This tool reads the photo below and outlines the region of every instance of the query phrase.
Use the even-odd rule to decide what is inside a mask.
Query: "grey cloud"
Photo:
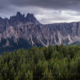
[[[72,16],[80,16],[80,12],[78,12],[72,13],[74,12],[70,13],[72,12],[68,12],[66,13]]]
[[[13,6],[17,7],[15,8],[20,7],[25,7],[30,6],[44,8],[49,9],[62,10],[68,10],[79,11],[80,4],[80,0],[0,0],[0,11],[7,10],[5,11],[9,10],[10,12],[10,7]]]
[[[67,9],[66,10],[68,9],[73,10],[79,10],[80,4],[80,0],[0,0],[0,4],[3,4],[1,5],[0,6],[1,10],[3,7],[4,6],[6,5],[7,6],[13,5],[17,7],[22,7],[29,6],[33,6],[47,8],[56,9],[60,10],[64,9],[63,10]],[[6,8],[6,7],[5,6],[5,8]]]
[[[80,0],[0,0],[0,17],[1,15],[4,19],[4,17],[8,17],[8,18],[13,15],[15,15],[17,11],[20,11],[23,15],[23,13],[27,14],[28,13],[32,13],[36,16],[37,15],[41,15],[44,17],[40,19],[40,21],[44,23],[48,23],[53,20],[57,21],[58,20],[66,20],[64,21],[69,20],[74,18],[66,16],[64,16],[66,17],[62,16],[62,10],[65,10],[63,11],[68,10],[75,11],[78,13],[66,13],[72,16],[79,16],[80,12],[79,7],[80,9]],[[35,17],[38,19],[39,20],[39,17]],[[48,17],[46,16],[50,16],[50,18]],[[44,16],[45,14],[45,18]],[[55,14],[57,15],[54,15]]]
[[[66,17],[59,16],[55,16],[55,15],[51,17],[53,18],[47,18],[49,19],[43,18],[39,21],[42,23],[46,23],[44,24],[49,23],[54,23],[58,21],[62,22],[60,21],[62,21],[66,22],[73,19],[74,21],[74,17],[70,17],[64,16]]]
[[[79,10],[80,4],[80,0],[8,0],[12,5],[19,6],[19,7],[22,6],[22,7],[25,6],[34,6],[46,8],[49,8],[61,10],[63,9],[63,10],[67,9],[66,10],[68,9],[73,10]]]

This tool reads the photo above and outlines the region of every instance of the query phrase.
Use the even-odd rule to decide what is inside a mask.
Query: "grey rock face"
[[[26,43],[27,47],[30,46],[30,47],[33,46],[48,46],[49,44],[53,45],[56,44],[60,45],[62,42],[65,46],[65,44],[71,44],[75,42],[80,41],[80,22],[66,23],[62,23],[48,24],[44,25],[39,23],[36,18],[35,18],[33,14],[28,13],[26,17],[19,12],[17,12],[16,16],[14,16],[10,17],[10,20],[6,18],[4,19],[0,18],[0,42],[2,43],[5,39],[5,43],[3,44],[0,45],[2,45],[1,47],[2,49],[4,45],[4,47],[14,46],[14,49],[16,49],[14,45],[15,44],[17,46],[20,48],[24,46],[24,44],[23,46],[24,42]],[[15,43],[13,44],[11,43]],[[18,46],[22,46],[20,47]]]
[[[0,16],[0,32],[3,32],[6,28],[11,26],[15,27],[21,23],[25,23],[23,24],[27,23],[38,24],[40,24],[34,16],[33,14],[28,13],[26,17],[25,17],[23,13],[23,16],[20,12],[16,12],[18,13],[14,16],[11,16],[10,19],[4,18],[6,19],[2,19]]]

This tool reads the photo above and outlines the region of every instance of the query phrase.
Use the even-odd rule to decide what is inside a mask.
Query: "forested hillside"
[[[50,44],[48,47],[33,47],[32,49],[28,49],[27,51],[23,49],[16,50],[10,53],[8,53],[4,52],[1,56],[0,54],[0,80],[79,80],[80,78],[80,47],[77,45],[67,46],[63,46],[62,44],[60,45],[54,45],[54,46],[53,48]]]

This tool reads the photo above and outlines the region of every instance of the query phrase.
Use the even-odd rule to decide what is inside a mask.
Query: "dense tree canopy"
[[[54,45],[54,46],[53,48],[50,44],[48,47],[34,47],[31,49],[26,50],[22,49],[16,50],[10,53],[8,53],[4,52],[1,56],[0,54],[0,80],[76,80],[80,79],[80,47],[77,45],[67,46],[63,46],[62,44],[60,45]]]

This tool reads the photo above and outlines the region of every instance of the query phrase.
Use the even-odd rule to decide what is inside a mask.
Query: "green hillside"
[[[10,53],[8,53],[4,52],[1,56],[0,54],[0,80],[79,80],[80,78],[80,47],[77,45],[68,46],[64,46],[61,44],[61,45],[57,46],[59,45],[54,45],[54,46],[53,48],[50,44],[48,47],[34,47],[30,49],[26,50],[22,49],[16,50]]]

